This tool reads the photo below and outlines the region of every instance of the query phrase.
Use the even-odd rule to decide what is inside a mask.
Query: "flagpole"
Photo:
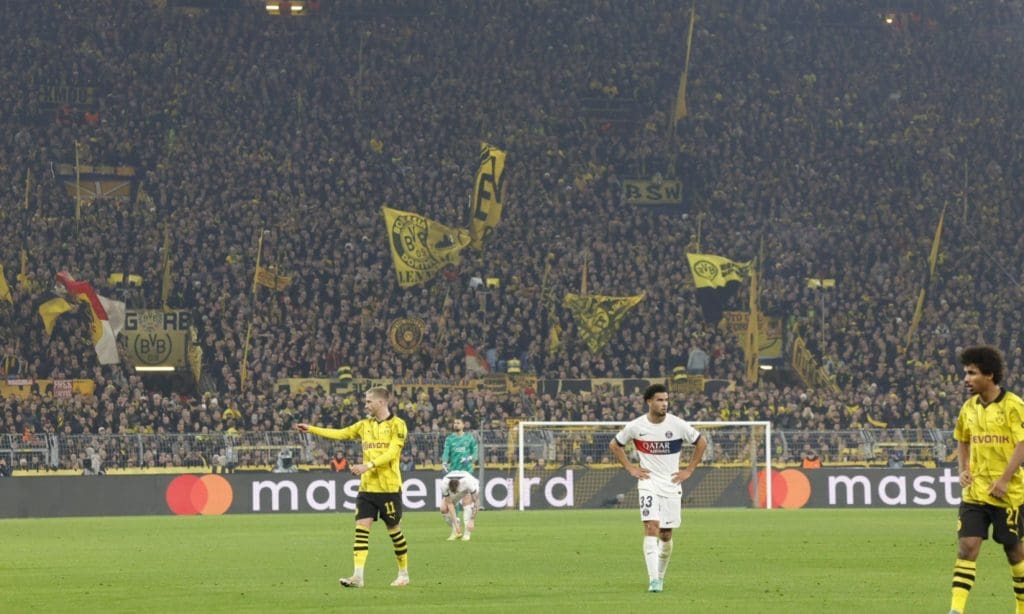
[[[702,253],[701,246],[701,238],[702,228],[703,212],[699,212],[697,216],[697,230],[696,241],[697,253]]]
[[[968,188],[968,178],[969,162],[965,160],[964,167],[964,180],[962,193],[963,207],[963,223],[966,225],[968,217],[968,196],[967,192]]]
[[[170,259],[169,255],[170,247],[170,229],[169,224],[165,224],[164,230],[163,253],[163,261],[162,265],[163,273],[161,294],[163,309],[168,310],[168,301],[170,289]]]
[[[75,142],[75,158],[76,204],[75,214],[76,226],[76,233],[78,232],[80,224],[81,212],[81,197],[80,174],[80,165],[79,144],[77,140]]]
[[[239,392],[245,391],[248,378],[247,358],[249,349],[252,326],[251,320],[247,327],[242,360],[240,367],[240,383]]]
[[[749,296],[749,307],[746,350],[746,373],[748,385],[757,385],[759,376],[759,323],[758,294],[759,290],[758,283],[758,270],[759,262],[755,261],[751,268]]]
[[[256,303],[258,287],[257,278],[260,266],[264,235],[266,230],[262,228],[259,234],[257,255],[256,260],[256,266],[253,279],[253,312],[255,309],[255,303]]]
[[[902,355],[908,352],[918,329],[922,316],[928,288],[931,284],[932,279],[937,264],[938,254],[940,248],[944,222],[944,217],[948,203],[943,206],[930,249],[928,261],[928,272],[919,292],[914,312],[909,326],[905,344],[900,353]]]
[[[26,172],[26,180],[25,195],[23,209],[28,210],[29,206],[31,187],[31,167]]]
[[[583,297],[588,295],[588,283],[589,253],[589,249],[584,252],[584,260],[582,269],[580,289],[580,293]]]

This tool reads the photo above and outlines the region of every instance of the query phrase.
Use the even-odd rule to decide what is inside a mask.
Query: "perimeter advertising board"
[[[359,482],[351,473],[303,472],[290,474],[261,473],[55,477],[28,477],[0,479],[0,518],[147,515],[201,515],[308,512],[352,512]],[[953,469],[901,469],[831,468],[812,470],[788,469],[771,471],[773,507],[787,509],[805,508],[922,507],[953,507],[960,503],[960,487]],[[528,509],[556,509],[635,508],[636,482],[620,469],[577,467],[527,473],[523,505]],[[756,485],[745,468],[699,468],[684,485],[683,507],[743,507],[764,506],[767,481],[763,471]],[[439,472],[415,471],[405,475],[403,501],[408,512],[438,509],[443,485]],[[480,490],[484,509],[516,509],[515,478],[506,474],[486,475]]]

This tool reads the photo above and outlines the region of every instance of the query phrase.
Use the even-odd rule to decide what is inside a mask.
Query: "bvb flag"
[[[688,253],[687,257],[697,292],[697,298],[706,322],[715,325],[721,320],[725,304],[731,296],[735,294],[751,268],[751,262],[738,263],[717,255]]]
[[[499,223],[502,212],[504,196],[504,171],[506,152],[485,143],[481,143],[480,161],[472,197],[469,225],[470,246],[478,250],[483,250],[483,241]]]
[[[384,207],[382,207],[395,270],[401,287],[410,287],[426,282],[447,266],[456,265],[461,261],[460,253],[470,242],[469,234],[463,229],[454,229],[417,214]]]
[[[622,297],[595,295],[582,295],[567,292],[562,303],[570,311],[578,325],[581,337],[594,354],[608,343],[629,311],[644,299],[644,294]]]

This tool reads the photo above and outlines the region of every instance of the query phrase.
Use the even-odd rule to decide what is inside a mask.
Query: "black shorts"
[[[389,528],[398,524],[402,517],[402,493],[378,493],[358,492],[355,512],[357,520],[367,518],[375,519],[380,518]]]
[[[1021,537],[1024,533],[1024,524],[1022,524],[1022,507],[1012,508],[1005,508],[986,504],[961,503],[959,508],[958,529],[958,537],[979,537],[987,540],[990,526],[992,527],[992,537],[998,543],[1005,545],[1013,545],[1022,541]]]

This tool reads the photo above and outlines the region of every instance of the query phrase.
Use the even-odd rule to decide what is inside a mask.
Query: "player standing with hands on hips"
[[[353,551],[354,575],[338,580],[343,587],[360,588],[364,586],[364,567],[368,554],[371,525],[378,517],[384,521],[393,544],[398,566],[398,575],[390,586],[404,586],[409,584],[407,543],[400,526],[402,515],[402,480],[399,466],[402,449],[406,442],[408,431],[404,421],[391,413],[389,409],[390,393],[385,387],[374,387],[365,392],[365,404],[369,417],[343,429],[322,428],[303,423],[295,425],[299,431],[334,440],[361,439],[363,462],[349,467],[352,473],[360,477],[360,485],[356,501],[356,521]]]
[[[609,443],[610,450],[630,475],[638,479],[639,502],[644,531],[644,553],[649,579],[649,592],[662,593],[665,574],[673,548],[672,531],[681,525],[681,483],[689,478],[702,459],[707,443],[704,437],[685,420],[668,413],[668,390],[663,384],[653,384],[644,391],[644,398],[648,412],[628,423]],[[684,443],[692,444],[694,448],[687,466],[679,469],[680,454]],[[632,464],[627,457],[624,448],[630,441],[634,442],[640,461],[639,465]]]
[[[959,480],[963,490],[958,519],[958,546],[952,581],[951,614],[962,614],[976,578],[976,563],[983,540],[987,539],[991,526],[993,539],[1002,545],[1010,567],[1017,614],[1024,614],[1024,544],[1020,541],[1024,531],[1021,514],[1024,503],[1024,471],[1020,468],[1024,459],[1024,401],[1015,394],[1000,387],[1005,365],[1002,355],[995,347],[984,345],[965,348],[960,354],[959,360],[964,370],[964,382],[971,395],[961,408],[954,431],[954,438],[958,443],[958,458]]]

